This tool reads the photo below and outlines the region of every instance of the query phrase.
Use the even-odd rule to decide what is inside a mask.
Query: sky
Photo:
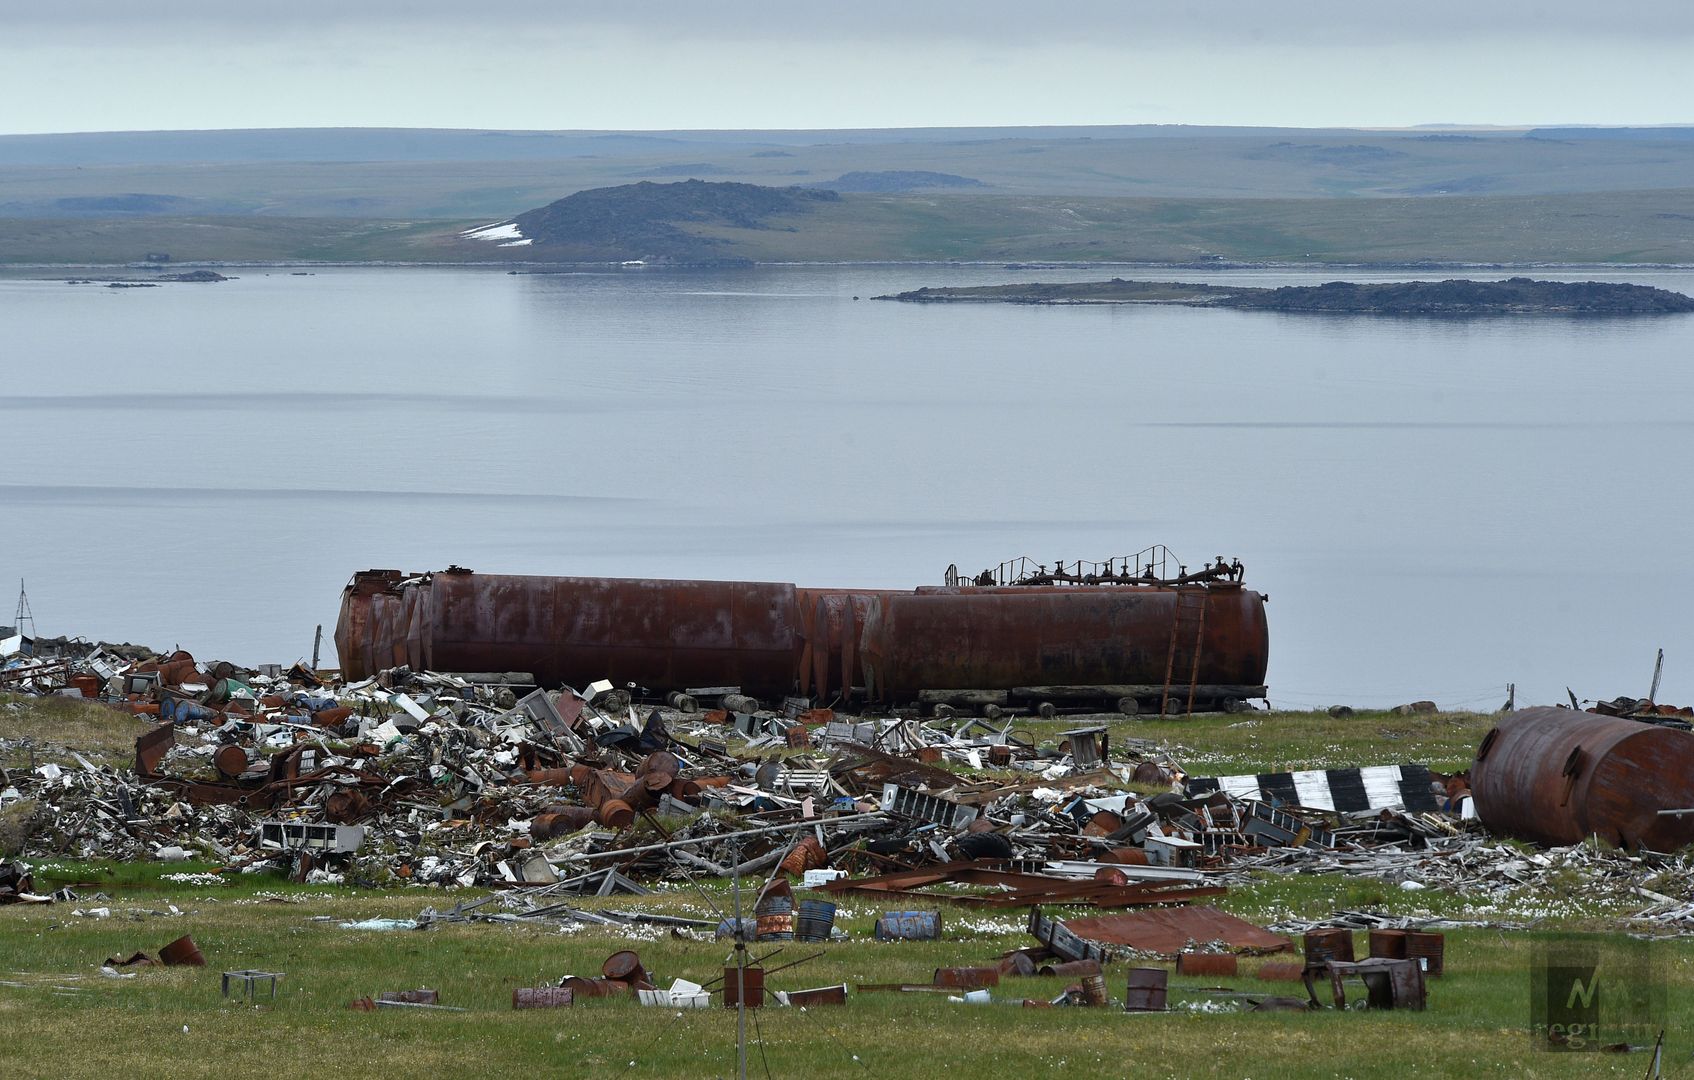
[[[490,0],[0,0],[0,133],[274,127],[364,126],[622,130],[1172,123],[1269,126],[1658,124],[1694,122],[1694,4],[1686,0],[1422,0],[1415,4],[1370,0],[970,0],[842,0],[836,3],[699,0]]]

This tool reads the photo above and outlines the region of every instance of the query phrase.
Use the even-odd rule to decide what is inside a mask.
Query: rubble
[[[584,688],[537,686],[525,672],[444,673],[392,668],[350,683],[331,671],[203,665],[184,652],[134,658],[93,646],[78,654],[11,656],[6,672],[12,690],[89,698],[145,721],[128,768],[75,755],[0,771],[0,807],[31,804],[20,858],[186,861],[216,867],[206,883],[244,872],[282,872],[298,880],[491,891],[487,896],[425,907],[415,919],[348,923],[350,929],[408,931],[466,922],[648,927],[687,936],[780,942],[840,940],[835,904],[852,895],[885,903],[874,937],[891,942],[942,937],[945,907],[1027,908],[1034,946],[933,973],[932,982],[857,987],[992,1000],[1004,982],[1044,973],[1078,981],[1049,1003],[1097,1007],[1108,1001],[1102,964],[1162,957],[1184,972],[1232,978],[1239,955],[1291,951],[1292,937],[1313,929],[1378,931],[1366,960],[1307,936],[1305,974],[1314,982],[1363,976],[1370,997],[1411,1008],[1444,964],[1436,934],[1454,922],[1343,910],[1326,919],[1254,925],[1203,905],[1237,885],[1271,874],[1337,873],[1468,898],[1480,924],[1510,923],[1522,897],[1573,889],[1633,927],[1694,933],[1694,861],[1586,842],[1539,850],[1491,837],[1469,810],[1469,777],[1444,777],[1418,765],[1194,778],[1160,746],[1080,725],[1044,745],[1012,719],[881,710],[852,715],[797,697],[765,710],[734,686],[696,687],[664,704],[602,681]],[[631,953],[598,972],[514,991],[513,1008],[576,1006],[599,996],[635,996],[649,1005],[690,1009],[728,984],[675,981],[663,990]],[[583,896],[639,895],[700,878],[749,878],[758,898],[742,919],[691,919],[575,902]],[[763,981],[783,968],[731,968],[749,1005],[845,1002],[845,985],[779,991]],[[27,861],[0,863],[0,903],[76,899],[36,894]],[[1161,968],[1132,971],[1123,1004],[1133,1011],[1167,1006]],[[441,1007],[439,1003],[380,994],[356,1007]],[[1102,909],[1093,917],[1056,917],[1057,907]],[[1654,723],[1637,724],[1657,737],[1689,737]],[[1417,965],[1416,993],[1406,975],[1389,960]],[[199,955],[187,938],[163,949]]]

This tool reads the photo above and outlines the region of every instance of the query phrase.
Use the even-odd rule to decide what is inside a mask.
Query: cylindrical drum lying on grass
[[[1624,848],[1672,852],[1694,841],[1694,814],[1664,815],[1662,809],[1694,809],[1694,733],[1567,709],[1533,708],[1511,713],[1483,738],[1471,770],[1471,788],[1478,817],[1493,832],[1554,845],[1577,844],[1591,835]]]
[[[876,940],[884,941],[895,940],[935,940],[941,936],[942,918],[940,911],[889,911],[880,915],[875,926],[874,935]]]

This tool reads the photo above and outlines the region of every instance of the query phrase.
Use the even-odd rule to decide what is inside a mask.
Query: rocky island
[[[1256,287],[1114,279],[1098,282],[1013,284],[996,286],[925,288],[875,298],[922,303],[983,302],[1038,304],[1167,304],[1267,311],[1402,315],[1470,316],[1534,314],[1587,315],[1631,315],[1694,312],[1694,298],[1667,290],[1641,285],[1598,282],[1558,282],[1515,277],[1499,281],[1450,280],[1377,283],[1330,282],[1314,286]]]

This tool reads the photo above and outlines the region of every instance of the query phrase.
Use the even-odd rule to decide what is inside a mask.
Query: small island
[[[1330,282],[1315,286],[1255,287],[1114,279],[1099,282],[1014,284],[994,286],[924,288],[875,298],[920,303],[983,302],[1038,304],[1160,304],[1268,311],[1395,315],[1470,316],[1537,314],[1580,315],[1634,315],[1694,312],[1694,298],[1672,291],[1641,285],[1595,282],[1557,282],[1515,277],[1500,281],[1447,280],[1376,283]]]

